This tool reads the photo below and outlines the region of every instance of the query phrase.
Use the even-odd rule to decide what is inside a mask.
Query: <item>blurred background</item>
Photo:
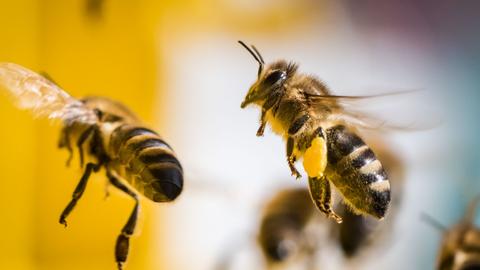
[[[383,139],[405,164],[404,184],[397,194],[401,197],[400,205],[382,249],[353,261],[344,259],[336,244],[325,240],[318,255],[318,269],[432,269],[442,234],[421,221],[420,212],[428,213],[446,226],[454,224],[463,215],[465,206],[480,190],[480,142],[477,135],[480,130],[480,46],[478,1],[360,1],[268,0],[264,1],[214,0],[165,1],[93,0],[24,0],[12,1],[0,0],[0,61],[17,63],[38,71],[46,71],[60,85],[74,96],[103,95],[122,101],[159,132],[175,149],[185,169],[185,188],[183,194],[172,204],[157,204],[143,200],[140,228],[132,243],[127,269],[214,269],[229,251],[242,246],[232,257],[232,269],[262,269],[263,265],[255,241],[262,206],[281,186],[306,186],[305,180],[296,181],[290,176],[281,139],[269,131],[261,139],[255,136],[260,111],[254,109],[240,110],[240,104],[249,86],[256,78],[257,66],[252,57],[236,42],[240,39],[257,46],[267,62],[282,58],[300,63],[300,71],[319,76],[335,94],[358,95],[407,89],[424,89],[433,98],[416,101],[425,105],[435,105],[443,110],[443,124],[427,131],[393,134]],[[0,141],[1,217],[0,269],[115,269],[113,252],[115,240],[134,204],[128,197],[115,192],[104,201],[106,181],[101,173],[93,177],[82,199],[70,217],[67,229],[58,224],[59,215],[68,202],[81,174],[75,159],[69,169],[65,165],[68,153],[56,149],[59,127],[42,120],[34,120],[29,113],[17,110],[5,97],[0,96]]]

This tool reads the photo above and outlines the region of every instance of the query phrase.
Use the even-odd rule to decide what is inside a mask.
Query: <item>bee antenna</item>
[[[251,45],[252,48],[255,52],[259,58],[262,64],[265,64],[264,60],[262,56],[258,50],[254,45]]]
[[[468,224],[472,224],[474,222],[476,209],[479,201],[480,201],[480,194],[479,194],[471,201],[468,207],[468,209],[465,215],[464,219]]]
[[[448,229],[437,220],[428,214],[423,212],[421,214],[421,220],[429,225],[434,228],[441,232],[443,232],[447,230]]]
[[[255,59],[259,64],[258,76],[261,72],[263,70],[264,62],[263,58],[255,47],[255,46],[252,45],[253,50],[249,47],[242,41],[239,40],[238,42],[246,49],[249,51],[249,52]]]

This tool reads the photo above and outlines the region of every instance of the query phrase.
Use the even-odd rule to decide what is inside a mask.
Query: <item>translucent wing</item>
[[[365,129],[396,130],[420,130],[429,129],[440,124],[439,113],[435,111],[431,98],[422,95],[425,91],[402,91],[389,93],[361,96],[322,95],[310,94],[305,94],[307,100],[314,108],[329,108],[332,112],[331,117],[348,123],[354,126]]]
[[[43,117],[51,119],[59,119],[64,121],[68,124],[74,122],[83,122],[89,124],[94,124],[97,120],[96,114],[90,109],[85,107],[83,103],[69,95],[55,84],[44,77],[19,65],[11,63],[0,63],[0,92],[6,93],[19,108],[32,111],[35,117]]]

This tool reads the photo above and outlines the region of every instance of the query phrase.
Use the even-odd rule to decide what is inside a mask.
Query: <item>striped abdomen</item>
[[[327,129],[327,143],[329,168],[332,173],[329,178],[339,190],[350,205],[359,212],[370,214],[378,218],[383,218],[388,208],[390,201],[390,186],[387,175],[382,165],[373,152],[363,141],[360,137],[346,129],[344,126],[338,125]]]
[[[158,134],[146,128],[130,125],[123,125],[118,127],[112,132],[107,151],[113,160],[120,164],[117,170],[126,180],[140,192],[148,198],[156,202],[161,202],[170,201],[176,198],[182,190],[183,184],[183,170],[173,151],[169,145],[162,140]]]

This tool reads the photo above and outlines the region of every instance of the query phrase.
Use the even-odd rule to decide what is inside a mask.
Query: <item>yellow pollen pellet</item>
[[[325,140],[323,138],[317,137],[311,142],[311,146],[306,150],[303,156],[303,166],[309,177],[322,177],[327,164],[327,152]]]

